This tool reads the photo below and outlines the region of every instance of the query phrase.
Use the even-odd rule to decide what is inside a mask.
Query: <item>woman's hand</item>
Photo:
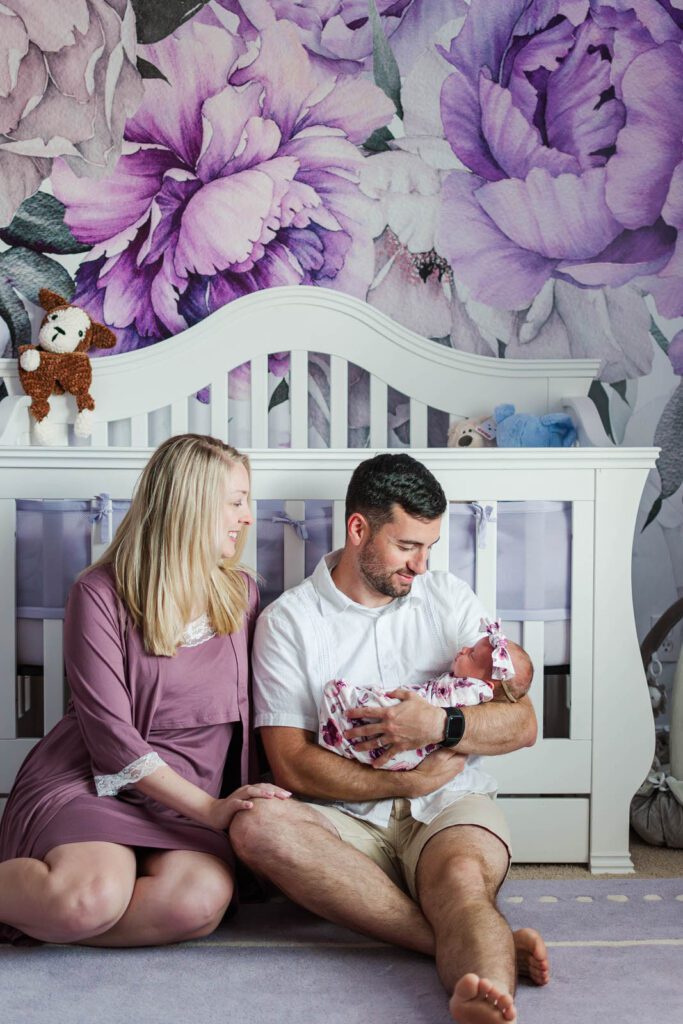
[[[253,808],[255,799],[288,799],[292,794],[288,791],[275,785],[267,783],[241,786],[227,797],[215,801],[209,813],[209,825],[218,830],[226,830],[234,817],[238,812]]]

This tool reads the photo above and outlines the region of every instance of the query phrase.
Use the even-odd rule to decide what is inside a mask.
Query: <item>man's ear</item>
[[[55,293],[47,289],[44,288],[39,290],[39,298],[40,304],[45,311],[49,312],[58,307],[67,307],[71,304],[67,300]]]
[[[360,513],[355,512],[350,515],[347,524],[347,538],[351,544],[357,547],[366,540],[371,534],[370,526],[366,518]]]

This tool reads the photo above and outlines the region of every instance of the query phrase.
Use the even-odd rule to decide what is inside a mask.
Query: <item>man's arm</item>
[[[387,748],[385,754],[374,762],[373,767],[380,768],[393,755],[405,750],[417,749],[431,743],[439,743],[444,737],[446,714],[444,708],[435,706],[413,691],[398,689],[387,695],[399,698],[402,703],[389,707],[372,706],[353,709],[346,714],[349,719],[358,718],[371,723],[353,727],[343,733],[347,739],[369,738],[357,744],[358,751],[372,750],[381,745]],[[489,702],[462,708],[465,719],[465,730],[456,750],[462,754],[496,755],[533,745],[537,736],[536,716],[530,700],[525,696],[515,703]]]
[[[533,706],[528,696],[523,696],[515,703],[489,702],[462,709],[465,717],[465,732],[456,749],[461,753],[491,756],[507,753],[534,744],[537,737],[537,721]]]
[[[261,727],[261,733],[267,757],[276,783],[300,796],[317,799],[354,801],[364,801],[398,797],[418,797],[435,791],[462,771],[465,759],[458,751],[439,750],[428,756],[421,764],[411,771],[376,771],[371,767],[340,756],[319,746],[315,734],[302,729],[281,726]]]

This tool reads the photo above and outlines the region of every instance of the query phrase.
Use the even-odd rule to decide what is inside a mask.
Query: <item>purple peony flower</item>
[[[54,192],[67,206],[66,219],[76,237],[94,246],[77,274],[76,300],[119,331],[117,351],[162,339],[196,322],[233,299],[266,287],[304,283],[326,285],[363,298],[372,277],[373,245],[367,222],[366,200],[357,186],[363,157],[357,146],[392,116],[392,104],[376,86],[361,79],[315,72],[292,26],[280,21],[265,28],[251,45],[224,27],[193,20],[144,54],[170,81],[147,80],[143,104],[127,123],[125,137],[133,146],[121,157],[113,174],[95,186],[77,180],[62,162],[53,173]]]
[[[134,112],[142,98],[142,81],[136,67],[136,40],[134,12],[128,0],[47,0],[31,3],[26,0],[4,0],[0,6],[0,227],[8,224],[21,202],[36,191],[43,179],[49,175],[54,157],[63,157],[76,174],[97,176],[112,169],[120,153],[125,119]]]
[[[683,222],[683,3],[664,0],[473,0],[463,27],[444,55],[453,68],[441,91],[441,111],[445,134],[456,156],[468,170],[454,170],[444,183],[437,246],[473,299],[500,310],[525,310],[551,280],[589,289],[607,286],[615,290],[635,279],[654,294],[658,309],[665,317],[683,314],[683,252],[678,231]]]
[[[261,31],[275,19],[284,20],[294,26],[301,41],[310,54],[329,60],[345,61],[345,67],[350,68],[369,57],[373,51],[373,32],[368,9],[368,0],[219,0],[220,6],[239,15],[242,24]],[[401,25],[401,21],[411,8],[417,8],[424,16],[428,3],[446,20],[448,15],[443,11],[448,5],[440,0],[413,0],[376,0],[384,36],[391,37]]]

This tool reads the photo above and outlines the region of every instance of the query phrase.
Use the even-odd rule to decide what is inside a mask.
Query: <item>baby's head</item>
[[[505,680],[494,678],[493,649],[489,635],[479,639],[473,647],[462,647],[452,662],[450,670],[455,676],[476,678],[491,683],[495,696],[515,701],[528,692],[533,675],[533,665],[526,651],[514,642],[506,639],[505,643],[514,675]]]

